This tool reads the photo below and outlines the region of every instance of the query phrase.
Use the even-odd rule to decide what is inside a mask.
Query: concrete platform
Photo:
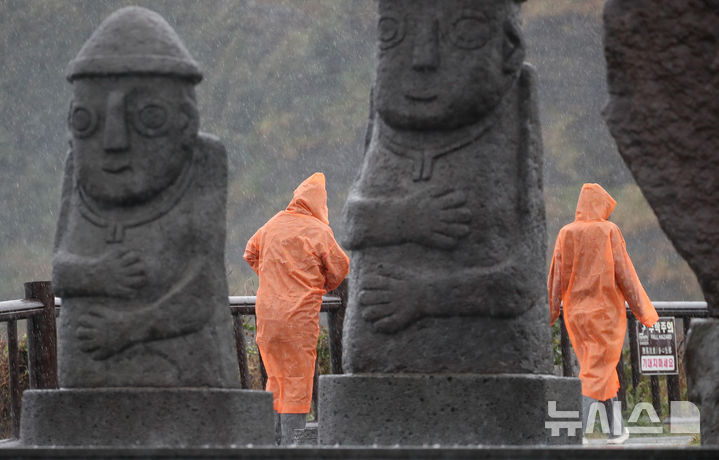
[[[463,448],[343,448],[324,447],[314,448],[303,447],[281,448],[191,449],[167,448],[142,449],[114,448],[81,448],[69,449],[3,447],[0,442],[0,458],[31,459],[49,458],[66,459],[98,459],[102,458],[127,459],[273,459],[331,460],[400,459],[437,460],[502,459],[591,460],[608,459],[615,460],[651,460],[679,459],[714,460],[719,458],[719,448],[672,448],[662,447],[648,448],[643,446],[631,447],[595,448],[591,447],[485,447]]]
[[[606,438],[602,438],[588,439],[588,448],[610,448],[623,447],[632,448],[641,447],[648,448],[671,447],[689,447],[695,438],[690,435],[676,435],[674,436],[632,436],[621,446],[606,445]]]

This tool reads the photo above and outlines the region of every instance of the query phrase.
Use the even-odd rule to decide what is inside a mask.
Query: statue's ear
[[[515,74],[520,70],[525,57],[525,48],[522,36],[517,24],[510,20],[506,20],[504,26],[503,57],[504,58],[503,69],[504,73],[511,74]]]
[[[199,130],[199,114],[196,105],[188,101],[184,101],[180,107],[180,129],[182,133],[191,137],[196,136]]]

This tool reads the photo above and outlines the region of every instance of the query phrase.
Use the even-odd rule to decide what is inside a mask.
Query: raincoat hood
[[[329,225],[328,217],[327,196],[325,185],[325,177],[323,173],[317,172],[302,182],[295,190],[292,199],[286,209],[289,212],[310,215]]]
[[[575,221],[584,220],[605,220],[609,218],[616,204],[616,202],[607,191],[598,184],[594,183],[585,183],[582,188],[578,200],[575,216]]]

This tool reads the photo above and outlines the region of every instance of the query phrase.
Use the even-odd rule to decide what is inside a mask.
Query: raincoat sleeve
[[[548,295],[550,314],[550,325],[556,321],[560,314],[560,309],[562,300],[561,277],[562,266],[561,249],[561,232],[557,238],[550,267],[548,281]]]
[[[626,244],[620,231],[617,227],[612,233],[612,249],[615,272],[615,278],[621,290],[624,297],[635,316],[641,323],[648,327],[652,326],[658,319],[658,315],[643,287],[640,282],[630,258],[626,250]]]
[[[255,233],[247,243],[243,257],[255,272],[259,274],[259,247],[258,243],[259,237],[259,231]]]
[[[337,288],[347,275],[349,272],[349,258],[339,246],[331,235],[329,249],[322,255],[322,261],[325,272],[325,283],[324,288],[327,292]]]

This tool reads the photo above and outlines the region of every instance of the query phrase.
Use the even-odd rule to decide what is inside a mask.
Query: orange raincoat
[[[595,400],[604,401],[616,396],[619,386],[616,369],[620,356],[626,332],[626,321],[625,299],[638,320],[646,326],[651,326],[657,321],[658,315],[640,282],[627,252],[622,234],[615,224],[606,220],[614,209],[615,201],[599,184],[584,184],[579,197],[574,222],[561,228],[556,241],[548,281],[551,325],[558,318],[562,301],[564,306],[564,318],[568,333],[579,362],[582,394]]]
[[[268,377],[266,390],[273,393],[274,409],[279,413],[306,413],[310,411],[319,326],[319,313],[323,295],[328,291],[336,288],[349,272],[349,259],[336,242],[328,221],[327,197],[325,187],[325,176],[321,173],[315,173],[298,186],[288,207],[274,216],[254,234],[247,244],[244,257],[259,277],[259,286],[256,299],[257,341]]]

